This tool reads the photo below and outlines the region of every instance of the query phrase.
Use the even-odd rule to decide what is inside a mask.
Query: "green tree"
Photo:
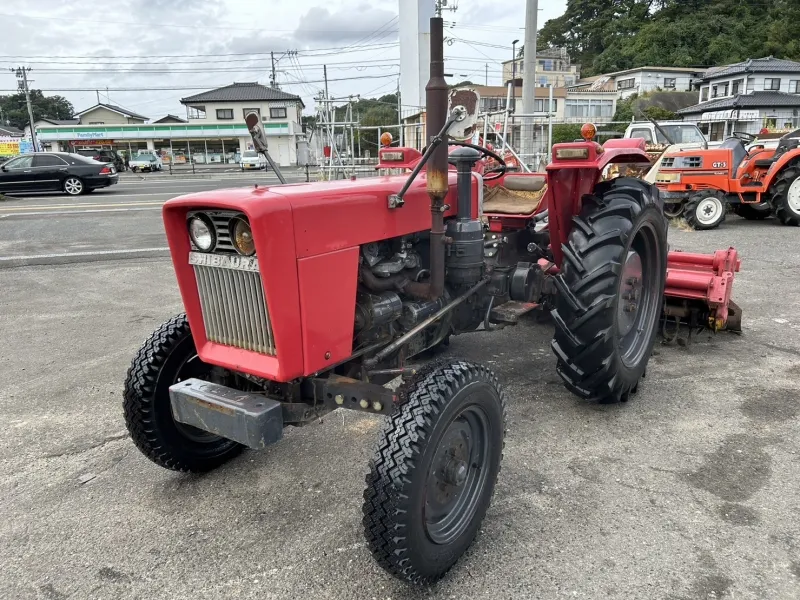
[[[581,130],[582,124],[555,124],[553,127],[553,143],[560,143],[573,142],[581,139]]]
[[[362,98],[352,103],[352,114],[353,120],[358,121],[363,127],[385,127],[397,140],[398,134],[397,94],[388,94],[376,99]],[[355,151],[358,152],[359,141],[363,155],[368,150],[372,156],[376,156],[379,145],[378,129],[358,129],[354,130]],[[336,107],[335,114],[336,121],[343,122],[347,120],[348,116],[347,105]]]
[[[582,64],[582,75],[586,76],[648,65],[701,67],[726,64],[771,55],[792,60],[800,60],[800,3],[796,0],[775,0],[766,3],[762,0],[568,0],[565,15],[548,21],[539,32],[539,44],[543,47],[566,46],[574,62]]]
[[[31,90],[30,94],[34,121],[44,118],[57,119],[70,119],[73,115],[74,109],[71,103],[65,98],[59,95],[49,96],[44,96],[40,90]],[[29,119],[25,96],[23,92],[10,95],[0,96],[0,109],[10,125],[22,129],[28,124]]]
[[[675,112],[653,103],[655,94],[649,93],[641,96],[634,94],[623,100],[617,100],[616,111],[612,121],[619,122],[628,122],[635,119],[642,120],[645,116],[655,120],[672,120],[678,118]]]

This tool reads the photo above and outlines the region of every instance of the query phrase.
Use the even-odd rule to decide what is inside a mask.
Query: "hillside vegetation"
[[[800,60],[800,0],[568,0],[565,14],[546,23],[539,33],[539,47],[558,46],[567,48],[573,61],[582,64],[582,76],[611,72],[645,65],[702,67],[726,64],[770,55],[791,60]]]

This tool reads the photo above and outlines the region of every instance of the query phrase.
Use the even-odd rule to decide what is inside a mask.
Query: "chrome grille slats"
[[[202,264],[192,263],[196,278],[206,336],[209,341],[270,355],[276,355],[275,343],[263,288],[262,279],[255,259],[249,258],[250,263],[249,267],[237,267],[228,257],[216,264],[209,260]]]

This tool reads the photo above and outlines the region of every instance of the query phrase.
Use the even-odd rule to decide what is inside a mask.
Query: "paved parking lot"
[[[639,394],[626,405],[600,406],[578,402],[560,384],[549,347],[551,328],[529,319],[514,329],[454,339],[449,353],[492,365],[509,391],[509,435],[496,494],[476,544],[441,583],[421,591],[391,579],[374,564],[361,538],[360,509],[364,474],[379,422],[371,417],[337,411],[315,425],[287,431],[284,441],[262,453],[247,452],[220,470],[201,477],[162,471],[139,454],[125,434],[120,401],[122,382],[134,351],[157,325],[182,309],[170,263],[163,255],[124,260],[66,260],[68,264],[17,266],[0,262],[0,400],[5,428],[0,443],[0,599],[304,598],[373,599],[450,598],[779,599],[800,597],[800,315],[800,229],[731,218],[721,229],[709,232],[670,231],[672,247],[704,252],[734,244],[744,257],[734,294],[744,311],[743,335],[704,335],[689,347],[658,347]],[[0,204],[0,258],[71,252],[84,243],[97,252],[119,245],[127,250],[162,245],[158,211],[85,208],[9,211],[30,199]],[[159,200],[162,196],[126,199],[126,203]]]

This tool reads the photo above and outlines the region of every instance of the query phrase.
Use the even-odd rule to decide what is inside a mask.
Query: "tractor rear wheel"
[[[704,191],[692,195],[686,204],[684,211],[684,218],[691,227],[696,230],[709,230],[717,227],[724,222],[726,214],[727,201],[720,197],[716,192],[710,191]]]
[[[489,506],[500,467],[505,433],[505,395],[495,375],[484,366],[451,358],[426,365],[400,391],[401,404],[384,423],[366,480],[363,509],[363,526],[368,547],[379,564],[392,575],[415,584],[429,584],[442,577],[471,545]]]
[[[134,443],[145,456],[160,466],[177,471],[203,472],[218,467],[241,452],[243,448],[240,444],[175,421],[172,415],[169,386],[189,378],[209,379],[212,366],[199,360],[186,315],[180,314],[160,326],[144,344],[132,361],[124,386],[123,404],[125,423]]]
[[[770,189],[772,193],[771,203],[777,217],[783,225],[800,226],[800,162],[794,162],[788,166],[777,176]]]
[[[768,202],[762,202],[757,204],[741,203],[735,205],[735,211],[737,215],[748,220],[763,220],[769,217],[772,213],[772,208]]]
[[[580,215],[574,218],[567,244],[563,244],[564,258],[561,274],[555,279],[559,291],[552,314],[556,327],[552,347],[558,359],[557,371],[570,391],[583,398],[607,402],[626,401],[643,377],[656,337],[666,278],[667,252],[667,223],[656,187],[637,179],[622,178],[597,184],[594,195],[584,197]]]

